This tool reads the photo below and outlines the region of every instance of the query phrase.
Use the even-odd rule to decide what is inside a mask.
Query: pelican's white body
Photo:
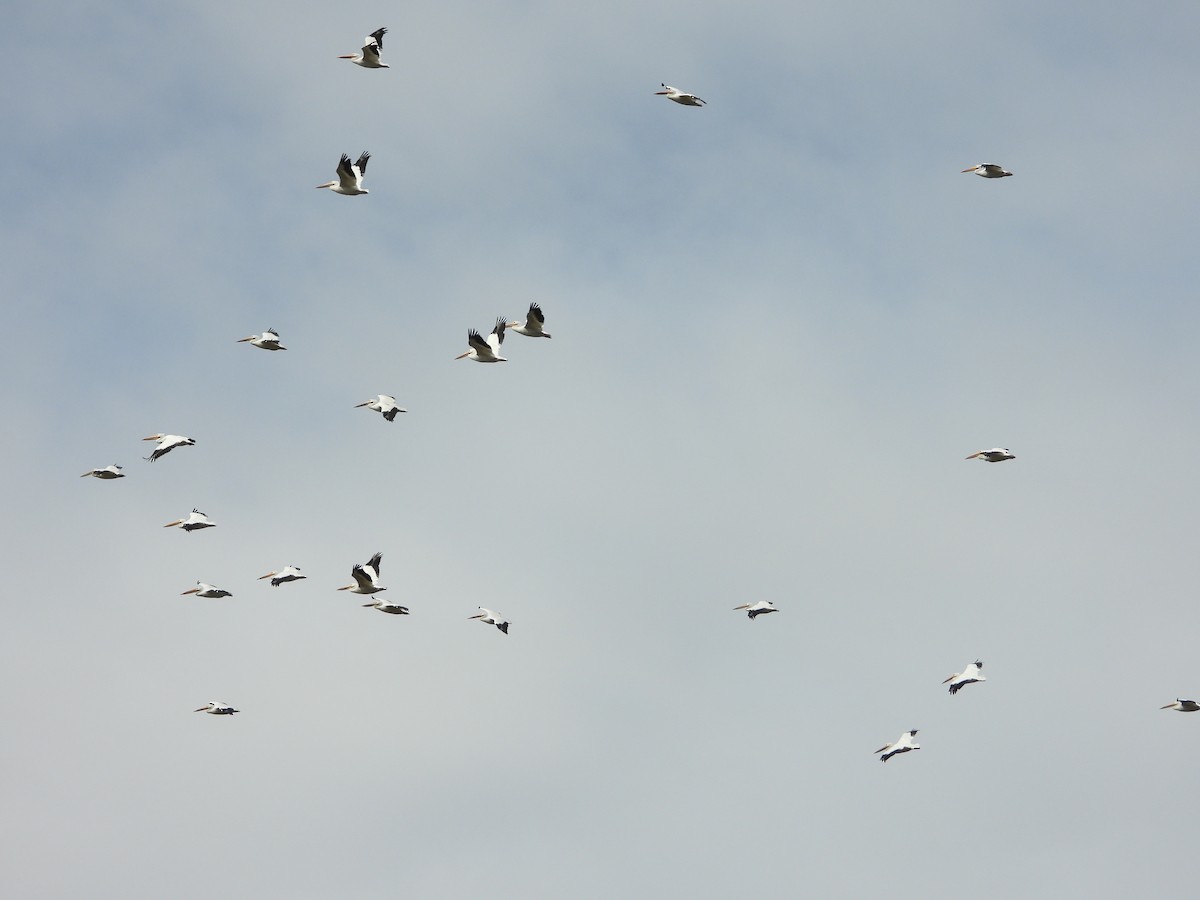
[[[352,575],[355,580],[354,584],[341,587],[337,590],[348,590],[354,593],[368,595],[387,590],[379,584],[379,575],[381,567],[381,553],[377,553],[365,564],[356,564],[352,570]]]
[[[898,754],[920,749],[920,745],[915,740],[915,736],[918,732],[915,728],[901,735],[898,740],[879,749],[874,753],[883,754],[880,760],[886,762],[893,756]]]

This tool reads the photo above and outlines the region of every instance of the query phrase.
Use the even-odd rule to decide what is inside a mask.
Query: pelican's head
[[[665,83],[660,83],[663,89],[655,93],[655,95],[667,95],[673,93],[678,93],[677,89],[673,87],[665,85]]]
[[[184,596],[199,593],[201,587],[198,587],[182,592],[180,596]]]
[[[339,183],[336,181],[333,181],[316,186],[316,189],[331,188],[335,187]]]
[[[141,440],[148,441],[157,441],[161,440],[165,436],[161,433],[158,433],[144,438]]]
[[[983,167],[980,165],[976,165],[960,171],[963,173],[969,173],[974,172],[978,170]]]
[[[163,526],[164,527],[173,527],[182,525],[184,521],[183,519],[179,519],[174,521]]]
[[[256,580],[262,580],[276,576],[278,574],[275,570],[271,572],[269,572],[263,576],[261,576]]]

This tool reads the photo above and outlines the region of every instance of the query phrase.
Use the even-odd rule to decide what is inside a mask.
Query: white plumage
[[[363,151],[357,161],[352,164],[349,157],[344,153],[341,157],[337,168],[338,180],[329,182],[316,186],[317,189],[327,188],[336,193],[349,196],[364,195],[370,192],[361,186],[370,155],[367,151]]]
[[[386,27],[382,27],[363,39],[364,43],[360,54],[341,55],[337,58],[347,59],[359,66],[366,68],[390,68],[380,60],[383,36],[389,31]]]
[[[914,739],[919,730],[913,729],[901,735],[899,739],[893,743],[887,744],[874,752],[878,754],[882,753],[881,761],[885,762],[895,755],[908,752],[914,750],[919,750],[920,746]]]
[[[951,695],[955,694],[963,687],[969,684],[987,681],[986,677],[981,672],[983,663],[980,659],[968,665],[961,673],[955,673],[944,680],[943,684],[950,684],[949,691]]]
[[[763,600],[752,604],[743,604],[734,608],[735,611],[745,609],[750,620],[754,620],[757,616],[779,611],[772,602]]]
[[[486,339],[482,337],[478,331],[471,329],[468,333],[468,338],[471,349],[459,355],[455,359],[469,358],[477,362],[486,363],[494,363],[508,360],[498,354],[504,340],[504,336],[507,323],[504,316],[496,319],[495,327]]]
[[[508,634],[509,622],[497,612],[482,607],[478,607],[481,612],[468,618],[471,619],[479,619],[483,624],[493,625],[504,634]]]
[[[378,552],[370,558],[367,564],[355,564],[351,573],[356,583],[338,588],[338,590],[348,590],[352,592],[367,595],[373,594],[387,589],[379,584],[379,579],[382,553]]]

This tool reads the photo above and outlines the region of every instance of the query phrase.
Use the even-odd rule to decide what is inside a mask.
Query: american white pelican
[[[381,564],[381,553],[377,553],[370,558],[366,565],[356,564],[351,571],[356,584],[341,587],[337,590],[348,590],[352,592],[367,595],[382,591],[387,589],[379,585],[379,576]]]
[[[215,715],[231,715],[240,712],[240,711],[227,704],[217,701],[210,701],[206,706],[193,710],[196,712],[203,712]]]
[[[551,338],[552,336],[543,330],[545,317],[538,303],[531,303],[523,326],[520,322],[508,322],[506,327],[517,333],[525,336]]]
[[[1015,455],[1010,452],[1007,448],[1000,448],[998,447],[987,450],[979,451],[965,458],[968,460],[978,458],[991,463],[1015,459]]]
[[[300,574],[300,568],[289,565],[278,571],[273,571],[259,577],[258,580],[271,579],[270,583],[272,587],[277,587],[281,584],[306,579],[306,576]]]
[[[367,68],[389,68],[389,66],[380,62],[383,36],[387,33],[387,27],[381,27],[364,39],[364,43],[361,54],[342,55],[337,58],[352,60],[354,64]]]
[[[1200,710],[1200,704],[1193,700],[1187,699],[1177,699],[1174,703],[1161,707],[1161,709],[1174,709],[1183,712],[1194,712]]]
[[[91,476],[103,480],[108,480],[125,477],[121,471],[123,467],[119,465],[114,464],[103,468],[98,468],[90,470],[82,474],[81,477],[86,477]]]
[[[216,523],[211,521],[205,514],[194,508],[192,512],[186,519],[176,520],[163,526],[164,527],[171,527],[180,526],[183,531],[187,532],[216,526]]]
[[[989,164],[981,164],[962,170],[962,173],[968,173],[973,172],[979,176],[986,178],[999,178],[1011,176],[1014,174],[1005,170],[999,165],[987,163]]]
[[[497,319],[491,334],[485,339],[474,329],[469,330],[468,338],[471,349],[459,355],[455,359],[469,358],[477,362],[488,363],[507,361],[505,357],[499,356],[499,351],[504,339],[504,335],[507,324],[505,317]]]
[[[509,622],[499,614],[491,610],[479,606],[480,613],[468,618],[471,619],[479,619],[485,624],[494,625],[504,634],[508,634]]]
[[[981,670],[983,663],[980,659],[968,665],[961,673],[955,673],[944,680],[943,684],[950,683],[949,692],[953,696],[963,687],[969,684],[987,681],[986,676],[982,675]]]
[[[657,95],[662,95],[675,102],[684,105],[696,107],[704,105],[705,101],[692,94],[681,91],[664,83],[660,85],[663,89],[654,93]]]
[[[408,608],[396,603],[393,603],[381,598],[370,603],[362,604],[365,607],[373,607],[382,612],[397,615],[405,615],[409,614]]]
[[[215,598],[232,597],[232,593],[212,585],[201,582],[197,582],[197,587],[186,591],[180,595],[183,596],[194,594],[202,598]]]
[[[269,328],[260,335],[254,335],[241,339],[236,342],[249,342],[255,347],[272,351],[288,349],[280,344],[280,336],[273,328]]]
[[[407,410],[398,406],[394,397],[387,395],[379,395],[375,398],[356,405],[355,408],[367,407],[369,410],[380,412],[385,420],[392,422],[398,413],[406,413]]]
[[[142,439],[145,441],[159,441],[158,445],[149,457],[143,458],[153,462],[177,447],[195,445],[195,440],[184,436],[158,433]]]
[[[351,164],[350,158],[343,153],[337,168],[338,180],[316,186],[317,189],[328,188],[334,192],[345,195],[364,195],[370,192],[362,187],[362,179],[366,169],[370,154],[364,151],[355,163]]]
[[[744,604],[734,608],[735,611],[745,609],[750,620],[752,620],[759,615],[776,612],[778,611],[771,601],[760,601],[753,604]]]
[[[877,754],[882,753],[881,761],[887,762],[894,755],[920,749],[920,745],[913,740],[918,731],[914,729],[904,733],[896,742],[888,744],[874,752]]]

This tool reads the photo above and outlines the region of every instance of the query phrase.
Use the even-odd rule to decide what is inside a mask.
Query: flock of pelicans
[[[544,329],[545,317],[538,303],[531,303],[524,323],[499,318],[486,338],[473,328],[468,331],[469,349],[455,358],[485,363],[507,362],[500,352],[507,329],[527,337],[551,338]],[[377,552],[364,564],[354,564],[351,573],[354,583],[337,588],[371,598],[363,605],[393,615],[408,615],[408,607],[376,597],[386,589],[380,582],[382,554]],[[364,150],[354,162],[343,153],[336,170],[338,179],[317,186],[349,197],[369,194],[362,184],[370,154]],[[380,28],[366,37],[360,53],[340,56],[365,69],[390,68],[380,60],[386,28]],[[977,660],[944,680],[953,696],[966,686],[988,680],[982,673],[983,660]],[[153,462],[177,448],[196,445],[194,439],[179,435],[158,433],[143,439],[157,441],[156,449],[145,459]],[[918,730],[913,728],[874,752],[885,762],[897,755],[921,749],[915,738]],[[382,394],[356,405],[380,413],[389,423],[406,410],[398,406],[394,397]],[[272,328],[239,340],[260,349],[272,351],[286,350],[277,331]],[[189,532],[213,527],[217,524],[195,508],[188,516],[165,524]],[[261,576],[259,580],[269,579],[272,588],[306,579],[298,567],[289,565]],[[683,106],[701,107],[706,104],[700,97],[665,84],[655,93]],[[497,612],[479,606],[479,613],[468,618],[496,627],[501,633],[508,634],[509,622]],[[981,163],[961,171],[990,179],[1010,177],[1014,174],[993,163]],[[1016,459],[1008,448],[995,447],[965,457],[995,463]],[[199,581],[196,587],[181,593],[204,598],[232,597],[230,591]],[[752,621],[759,616],[779,611],[770,600],[736,606],[735,611],[745,610]],[[111,480],[124,477],[121,465],[112,465],[83,472],[83,477]],[[212,701],[194,711],[217,715],[230,715],[240,712],[228,703]],[[1200,712],[1200,703],[1190,699],[1179,699],[1160,708],[1184,712]]]

